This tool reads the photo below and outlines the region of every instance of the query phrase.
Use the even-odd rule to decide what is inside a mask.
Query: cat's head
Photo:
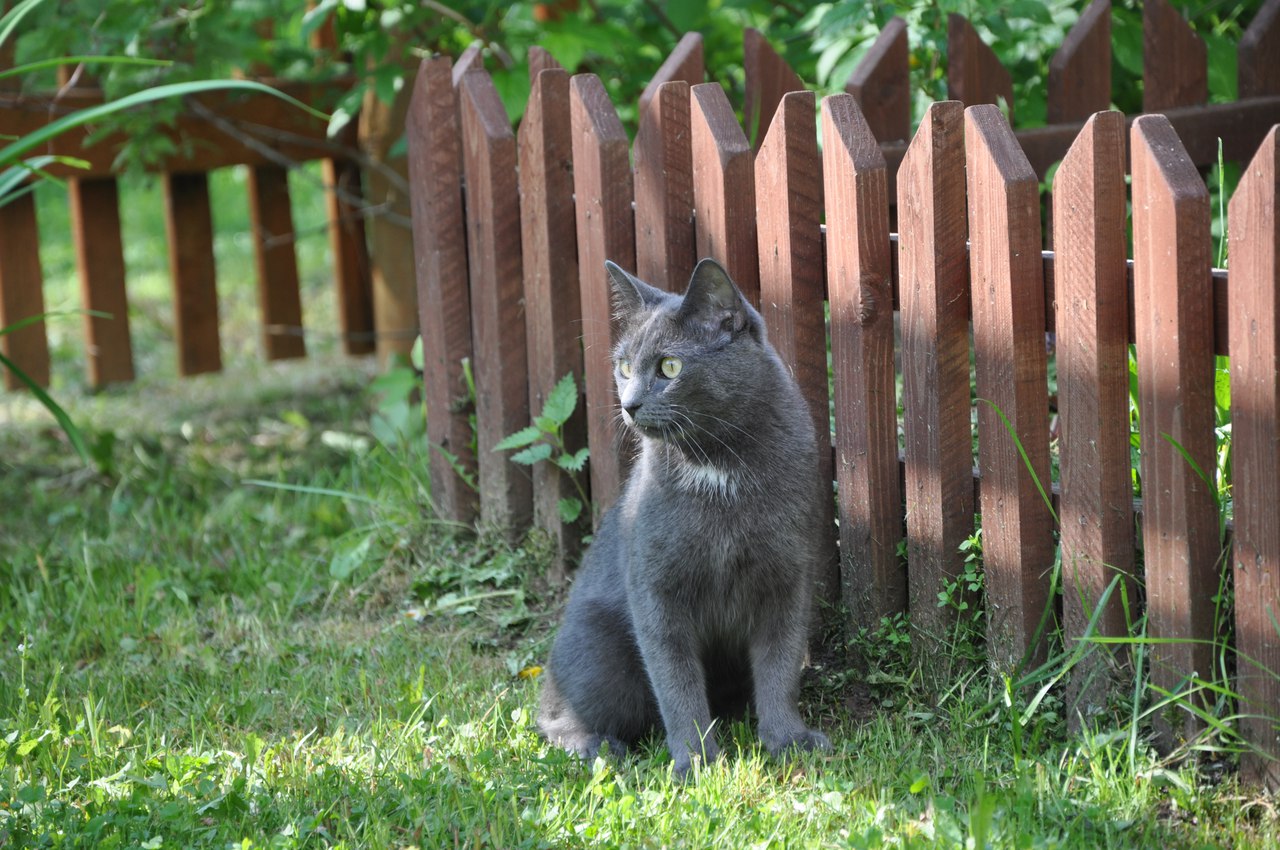
[[[675,441],[715,433],[727,427],[743,427],[737,423],[762,381],[768,383],[773,356],[767,346],[763,321],[718,262],[704,258],[696,267],[683,296],[665,292],[643,282],[611,262],[606,263],[612,285],[613,301],[621,332],[614,350],[614,374],[624,420],[643,435]]]

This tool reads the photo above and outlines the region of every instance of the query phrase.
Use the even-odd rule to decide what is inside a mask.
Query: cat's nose
[[[640,402],[628,402],[630,403],[623,402],[623,409],[631,420],[635,419],[642,405]]]

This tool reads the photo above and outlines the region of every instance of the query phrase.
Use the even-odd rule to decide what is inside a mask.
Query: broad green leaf
[[[553,450],[551,445],[544,443],[538,443],[512,455],[511,460],[514,462],[530,466],[540,461],[547,460],[551,455]]]
[[[372,533],[364,536],[353,545],[348,545],[335,552],[330,561],[329,570],[330,576],[336,580],[342,581],[348,578],[367,561],[372,542]]]
[[[562,522],[567,524],[575,522],[582,515],[583,506],[581,501],[576,498],[561,498],[558,503],[559,515]]]
[[[589,448],[583,447],[573,454],[562,454],[556,461],[556,465],[563,469],[573,472],[581,471],[585,465],[589,455]]]
[[[528,446],[538,440],[542,433],[537,427],[529,426],[506,437],[494,446],[493,451],[507,451]]]
[[[578,397],[578,391],[572,373],[568,373],[559,382],[548,396],[542,411],[542,415],[562,425],[569,419],[577,405]]]
[[[414,368],[420,372],[424,370],[424,358],[423,339],[421,335],[418,335],[411,349],[410,356],[410,361]]]

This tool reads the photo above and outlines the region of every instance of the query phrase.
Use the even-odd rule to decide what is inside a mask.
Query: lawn
[[[564,590],[544,582],[549,553],[536,537],[515,548],[435,519],[421,438],[391,379],[321,343],[307,362],[264,366],[256,358],[244,218],[229,200],[218,207],[227,373],[187,380],[172,377],[161,242],[129,259],[139,351],[139,382],[93,395],[80,387],[76,317],[54,320],[55,390],[98,448],[93,469],[79,462],[43,410],[23,394],[0,399],[0,847],[949,847],[1274,847],[1280,821],[1271,800],[1237,785],[1228,758],[1174,766],[1158,759],[1124,700],[1089,733],[1070,733],[1056,693],[1035,704],[970,660],[941,681],[918,674],[893,627],[872,640],[833,638],[806,679],[803,705],[835,743],[835,752],[779,763],[762,755],[746,725],[723,730],[728,756],[682,784],[672,780],[667,752],[657,743],[622,763],[581,764],[548,747],[536,733],[537,665],[545,655]],[[332,329],[321,236],[302,250],[308,322]],[[50,307],[75,307],[73,270],[55,242],[45,253]],[[40,209],[45,233],[57,233],[64,212],[46,195]],[[215,197],[233,197],[233,175],[215,185]],[[867,668],[850,667],[855,653],[871,659]]]

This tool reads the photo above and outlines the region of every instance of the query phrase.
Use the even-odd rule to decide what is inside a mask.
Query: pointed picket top
[[[703,39],[700,33],[691,32],[684,35],[656,72],[640,96],[639,105],[639,114],[643,116],[648,112],[648,105],[664,82],[685,81],[690,87],[703,83],[705,79],[705,72],[703,56]]]
[[[1151,113],[1177,107],[1204,104],[1208,99],[1207,48],[1179,11],[1166,0],[1145,0],[1143,7],[1143,112]]]
[[[1238,45],[1238,97],[1247,98],[1280,95],[1280,61],[1275,60],[1280,53],[1280,0],[1267,0],[1243,34]]]
[[[627,134],[598,76],[583,73],[570,79],[573,168],[583,346],[593,517],[596,523],[618,496],[628,462],[617,420],[611,353],[613,345],[613,316],[605,260],[610,260],[630,271],[635,269],[635,234],[632,207],[634,192]]]
[[[1111,101],[1111,0],[1093,0],[1080,16],[1050,61],[1047,98],[1048,124],[1064,123],[1083,120],[1096,112],[1107,110]]]
[[[712,257],[723,265],[750,303],[759,307],[759,270],[755,210],[754,154],[722,86],[718,83],[704,83],[691,88],[691,124],[695,218],[695,253],[697,257]]]
[[[906,21],[896,16],[887,23],[850,76],[844,89],[856,99],[871,131],[879,142],[905,141],[910,137],[911,123],[911,97],[908,36]]]
[[[483,45],[481,41],[477,40],[471,43],[455,60],[452,67],[452,78],[453,86],[457,88],[466,74],[471,71],[483,68]]]
[[[1214,633],[1214,600],[1204,589],[1217,586],[1220,551],[1218,516],[1211,487],[1196,470],[1214,470],[1214,358],[1209,195],[1204,183],[1166,116],[1147,114],[1133,121],[1130,134],[1134,275],[1134,318],[1139,395],[1143,512],[1142,535],[1149,636],[1159,641],[1150,652],[1152,683],[1170,692],[1185,690],[1188,675],[1210,676],[1216,661],[1211,643],[1199,640]],[[1202,723],[1189,711],[1156,717],[1158,743],[1166,753],[1181,740],[1190,740]]]
[[[937,606],[937,594],[965,568],[960,544],[973,533],[974,499],[970,401],[968,221],[966,213],[963,105],[954,101],[936,102],[928,108],[905,154],[896,178],[899,239],[899,296],[901,316],[907,543],[913,657],[922,664],[945,665],[945,656],[939,653],[955,627],[955,607]]]
[[[1061,163],[1053,182],[1055,297],[1062,309],[1056,311],[1060,469],[1061,480],[1060,529],[1065,644],[1070,651],[1086,638],[1095,611],[1115,579],[1119,579],[1094,625],[1094,635],[1120,638],[1129,634],[1122,598],[1135,599],[1132,494],[1129,423],[1127,248],[1126,244],[1125,121],[1123,114],[1111,111],[1092,115]],[[1106,656],[1102,647],[1086,655],[1071,676],[1068,717],[1089,716],[1107,697]]]
[[[814,92],[805,91],[783,94],[755,161],[757,236],[760,264],[761,307],[771,342],[794,375],[808,405],[816,432],[820,472],[823,481],[832,481],[825,311],[825,289],[821,232],[822,208],[821,160],[818,150]],[[821,594],[830,602],[838,598],[838,570],[832,500],[825,499],[824,527],[831,530],[830,541],[822,541],[828,562],[823,571]]]
[[[1046,399],[1045,311],[1038,180],[1008,123],[996,105],[983,104],[965,109],[965,138],[970,243],[971,295],[978,419],[984,570],[988,580],[988,664],[1008,674],[1029,658],[1031,670],[1046,658],[1046,636],[1037,630],[1052,603],[1049,578],[1054,563],[1053,516],[1044,496],[1050,486],[1048,407]]]
[[[461,140],[451,61],[446,55],[424,59],[419,68],[406,121],[412,221],[424,362],[424,390],[433,502],[445,520],[467,524],[473,520],[479,507],[473,481],[476,468],[468,406],[456,403],[468,395],[463,363],[469,362],[473,352],[464,218],[462,198]]]
[[[744,32],[745,101],[743,108],[746,132],[755,149],[759,149],[768,134],[770,122],[777,112],[784,95],[790,92],[805,91],[804,83],[759,31],[753,28],[747,28]]]
[[[868,122],[851,94],[839,94],[824,98],[822,108],[824,195],[826,199],[826,271],[831,327],[831,353],[834,372],[835,474],[838,485],[842,599],[852,612],[855,627],[875,630],[883,618],[907,611],[907,574],[897,552],[902,530],[894,366],[894,318],[887,182],[884,157]]]
[[[1230,351],[1232,411],[1232,460],[1235,521],[1233,555],[1237,657],[1236,687],[1241,695],[1241,731],[1250,748],[1241,755],[1241,774],[1246,781],[1266,786],[1273,791],[1280,789],[1280,746],[1272,720],[1280,703],[1280,682],[1273,672],[1280,669],[1280,638],[1274,625],[1280,617],[1280,528],[1275,521],[1275,506],[1280,503],[1280,454],[1276,428],[1280,418],[1280,379],[1276,367],[1280,349],[1280,258],[1277,254],[1280,230],[1280,128],[1273,128],[1246,169],[1230,202],[1228,218],[1231,247]]]
[[[967,106],[989,104],[1004,105],[1012,125],[1014,116],[1014,107],[1011,75],[1000,62],[991,48],[983,41],[967,18],[953,13],[948,15],[948,98],[962,102]]]
[[[642,116],[634,143],[636,255],[638,276],[660,288],[675,292],[682,292],[694,268],[693,173],[690,125],[690,99],[688,82],[677,80],[659,85]]]
[[[541,71],[553,69],[558,70],[565,70],[561,64],[554,58],[550,52],[539,46],[534,46],[529,49],[528,59],[530,82],[535,84]]]

